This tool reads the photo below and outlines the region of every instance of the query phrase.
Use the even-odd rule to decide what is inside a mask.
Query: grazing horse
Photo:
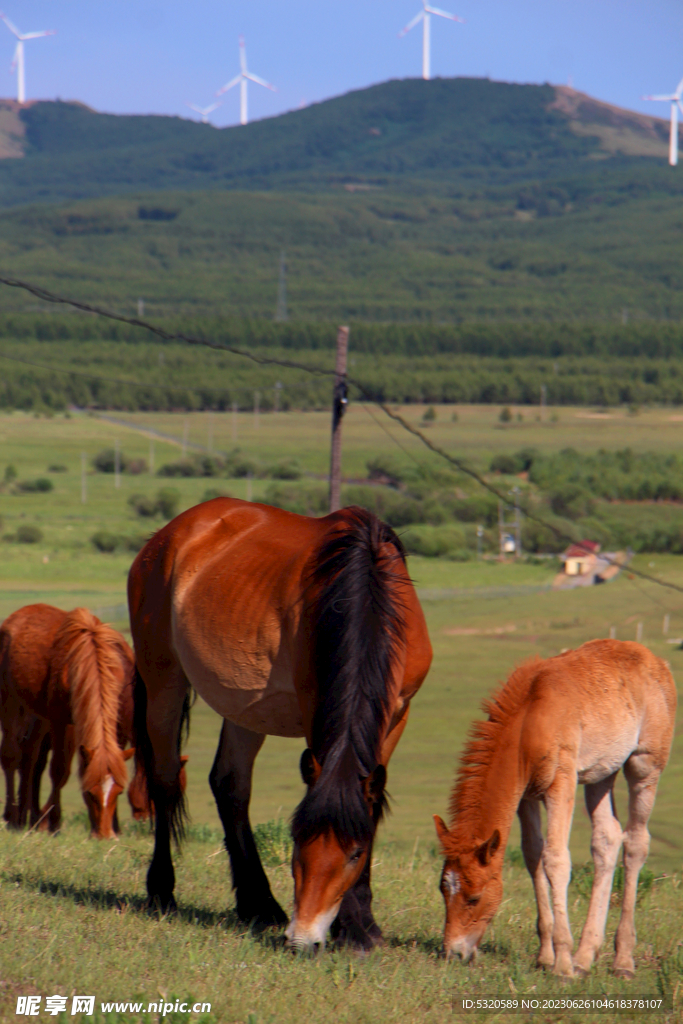
[[[224,720],[210,781],[224,828],[239,918],[262,925],[286,924],[287,917],[272,895],[255,846],[248,815],[254,760],[267,734],[307,738],[300,769],[308,790],[293,817],[294,916],[286,935],[294,948],[324,943],[331,924],[334,938],[368,949],[382,938],[371,911],[370,867],[374,833],[385,807],[386,766],[406,724],[410,701],[429,670],[431,649],[422,612],[406,569],[403,547],[393,531],[364,509],[348,508],[316,520],[268,506],[218,497],[186,511],[158,532],[139,553],[129,575],[129,605],[139,678],[136,690],[136,748],[146,765],[149,790],[156,809],[156,842],[147,880],[150,905],[165,911],[175,906],[170,839],[182,837],[184,805],[179,783],[181,730],[188,717],[191,685]]]
[[[676,688],[667,664],[638,643],[596,639],[577,649],[546,660],[535,659],[522,665],[484,706],[489,721],[476,723],[462,759],[450,806],[453,823],[450,831],[437,815],[434,822],[446,858],[440,885],[446,906],[444,951],[470,959],[501,902],[503,857],[515,811],[520,819],[524,860],[533,881],[537,903],[540,946],[538,964],[563,977],[588,973],[603,940],[614,871],[622,841],[624,846],[624,885],[621,915],[615,939],[614,974],[634,977],[634,913],[638,876],[649,849],[648,821],[653,807],[658,781],[669,755],[674,726]],[[592,825],[591,849],[595,871],[590,903],[577,954],[572,960],[573,943],[567,915],[567,889],[572,868],[568,846],[577,783],[584,784],[586,804]],[[617,819],[612,789],[622,766],[629,790],[629,814],[625,831]],[[539,800],[546,805],[548,834],[544,843],[541,831]]]
[[[50,832],[58,830],[61,820],[60,793],[69,776],[74,749],[78,748],[80,783],[94,836],[113,838],[117,798],[128,780],[125,762],[134,751],[122,751],[117,740],[120,695],[133,676],[133,654],[121,635],[81,607],[69,613],[41,604],[24,607],[7,618],[0,629],[0,723],[4,732],[0,756],[7,783],[6,822],[15,827],[25,824],[29,806],[32,818],[46,817]],[[50,771],[52,790],[43,814],[38,816],[37,805],[40,777],[51,745]],[[19,768],[21,775],[20,799],[17,807],[14,790],[14,772]]]

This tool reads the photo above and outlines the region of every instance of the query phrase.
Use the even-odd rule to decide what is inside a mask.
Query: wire
[[[237,347],[180,333],[171,333],[144,320],[114,313],[96,306],[60,296],[21,280],[0,275],[0,283],[10,287],[24,290],[45,301],[61,305],[66,305],[110,319],[144,329],[167,341],[182,341],[194,346],[208,347],[214,350],[227,351],[261,365],[269,365],[298,369],[308,373],[324,377],[337,377],[336,371],[308,365],[294,361],[261,356]],[[449,454],[433,442],[400,415],[389,408],[387,404],[375,398],[370,388],[361,382],[347,376],[347,382],[357,388],[365,400],[376,405],[389,417],[422,442],[424,446],[467,475],[503,503],[509,505],[509,497],[496,488],[463,460]],[[529,511],[528,507],[519,506],[522,513],[531,521],[549,530],[558,540],[575,545],[588,553],[589,549],[553,524]],[[671,582],[656,578],[631,566],[629,573],[668,589],[683,593],[683,587]],[[608,563],[623,568],[615,559],[604,558]]]

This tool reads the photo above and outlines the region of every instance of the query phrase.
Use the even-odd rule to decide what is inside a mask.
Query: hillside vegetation
[[[560,172],[620,149],[624,154],[666,155],[666,122],[620,110],[566,89],[461,78],[451,79],[389,81],[274,118],[222,130],[176,117],[102,115],[78,103],[33,103],[18,113],[15,142],[24,152],[24,160],[5,160],[0,168],[0,194],[5,204],[107,195],[146,189],[324,187],[336,181],[383,185],[420,179],[450,187],[477,167],[488,183],[502,183]]]

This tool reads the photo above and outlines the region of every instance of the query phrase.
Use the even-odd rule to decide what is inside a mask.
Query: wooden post
[[[259,428],[259,421],[260,399],[260,392],[255,390],[254,395],[254,429],[257,431]]]
[[[213,413],[209,411],[208,418],[208,452],[212,454],[213,448]]]
[[[120,443],[117,438],[115,441],[115,489],[120,489],[120,473],[121,469],[120,450]]]
[[[188,440],[189,426],[187,417],[185,417],[184,420],[183,436],[182,449],[182,456],[185,457],[187,453]]]
[[[150,436],[149,459],[149,469],[151,474],[154,474],[155,464],[155,452],[154,439]]]
[[[238,434],[237,427],[237,418],[238,406],[236,402],[232,402],[232,439],[233,443],[236,443]]]
[[[335,512],[340,508],[341,470],[341,423],[348,402],[346,376],[349,327],[341,326],[338,331],[337,340],[333,401],[330,476],[330,512]]]
[[[82,504],[86,504],[87,500],[86,464],[86,453],[82,451],[81,456],[81,500]]]

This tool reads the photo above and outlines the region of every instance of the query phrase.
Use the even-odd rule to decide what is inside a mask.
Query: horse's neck
[[[500,832],[504,847],[507,841],[517,808],[529,780],[524,774],[519,754],[521,721],[514,720],[505,727],[487,768],[468,778],[462,793],[459,807],[455,809],[455,831],[466,841],[471,842],[473,837],[482,842],[488,839],[496,829]]]

